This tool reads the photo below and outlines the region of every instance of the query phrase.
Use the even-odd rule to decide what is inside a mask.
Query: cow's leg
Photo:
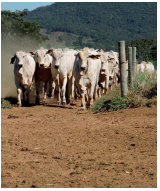
[[[20,87],[18,87],[17,90],[17,95],[18,99],[17,104],[18,106],[22,106],[21,99],[21,95],[22,91]]]
[[[46,102],[47,97],[46,93],[47,89],[47,82],[45,82],[44,85],[44,95],[43,104],[47,103]]]
[[[104,94],[106,94],[108,90],[109,86],[109,76],[107,74],[105,81],[105,87]]]
[[[25,104],[25,87],[23,86],[21,87],[22,93],[22,106],[26,105]]]
[[[28,86],[26,90],[26,105],[29,106],[29,97],[31,90],[31,86]]]
[[[36,86],[36,105],[39,105],[40,103],[39,93],[40,87],[40,81],[38,80],[35,82]]]
[[[96,83],[94,90],[93,98],[95,101],[98,97],[97,93],[98,87],[98,83]]]
[[[85,95],[84,91],[83,93],[82,91],[80,95],[81,97],[81,110],[85,110],[86,108]]]
[[[61,94],[61,87],[60,89],[59,79],[57,79],[59,80],[55,79],[55,83],[57,92],[58,93],[57,100],[57,104],[60,105],[61,103],[61,97],[60,92]]]
[[[64,76],[62,83],[62,91],[61,89],[62,93],[62,105],[66,105],[66,101],[65,94],[67,81],[67,76]],[[69,97],[68,99],[70,99]]]
[[[52,80],[50,81],[49,82],[49,92],[48,97],[49,97],[52,98],[50,97],[54,98],[54,92],[55,88],[55,84]]]
[[[25,106],[26,104],[25,94],[26,90],[24,86],[22,86],[22,93],[23,97],[22,101],[22,105]]]
[[[75,81],[74,75],[73,77],[72,75],[71,82],[71,99],[74,100],[74,93],[75,85],[74,87]]]
[[[101,87],[98,87],[97,93],[99,98],[101,97]]]
[[[68,89],[68,97],[67,104],[69,104],[72,98],[73,101],[74,97],[74,77],[73,76],[70,78],[68,78],[68,83],[67,81]]]
[[[51,99],[53,89],[52,82],[53,81],[49,81],[49,92],[48,97],[50,97]]]
[[[22,90],[19,83],[18,82],[18,81],[15,77],[15,83],[17,91],[17,100],[18,98],[17,103],[18,106],[22,106],[21,100],[21,96]]]
[[[93,93],[95,93],[96,86],[95,88],[96,85],[95,84],[91,84],[89,96],[88,103],[89,106],[92,107],[94,102],[93,100]],[[97,96],[95,95],[94,95],[95,98]]]

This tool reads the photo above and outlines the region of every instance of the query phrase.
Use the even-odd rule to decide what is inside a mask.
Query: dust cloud
[[[10,54],[8,52],[8,55],[3,55],[2,53],[1,58],[1,98],[12,96],[15,97],[17,95],[16,90],[16,88],[14,80],[14,75],[13,71],[14,65],[12,64],[8,64],[10,63],[10,59],[12,56],[14,56],[14,52],[13,54],[11,52]],[[10,55],[13,55],[11,56],[10,57],[9,59],[9,56]]]

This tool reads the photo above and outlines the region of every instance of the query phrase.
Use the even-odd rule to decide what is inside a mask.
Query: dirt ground
[[[155,106],[149,108],[145,107],[124,110],[106,113],[93,113],[89,110],[85,111],[80,111],[80,102],[78,99],[73,105],[59,106],[54,103],[49,103],[45,105],[26,107],[13,107],[13,109],[1,109],[1,187],[4,188],[93,188],[157,188],[157,107]]]

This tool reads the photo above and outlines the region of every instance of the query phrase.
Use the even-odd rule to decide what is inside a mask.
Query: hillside
[[[142,3],[144,2],[108,2],[103,2],[99,3],[95,2],[90,3],[88,2],[83,3],[83,2],[58,2],[48,6],[44,7],[40,7],[28,13],[28,15],[24,17],[25,20],[36,21],[40,25],[41,29],[47,29],[47,34],[51,34],[51,32],[62,32],[74,34],[82,36],[78,40],[79,44],[83,44],[94,47],[100,47],[106,49],[112,49],[115,45],[117,48],[117,41],[124,40],[127,42],[132,40],[144,38],[149,38],[157,39],[157,3],[155,2],[152,3],[148,2]],[[76,45],[76,41],[74,44]]]

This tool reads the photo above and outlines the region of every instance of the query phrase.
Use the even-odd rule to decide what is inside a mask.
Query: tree
[[[2,45],[2,49],[6,46],[12,48],[13,46],[26,47],[35,47],[40,43],[44,42],[45,40],[49,40],[48,36],[45,35],[40,33],[40,27],[36,22],[24,21],[22,17],[28,14],[28,10],[25,9],[24,11],[17,11],[13,12],[7,11],[1,11],[1,35]]]
[[[157,43],[157,41],[153,39],[137,39],[139,40],[134,40],[126,43],[126,47],[133,46],[131,47],[136,47],[137,53],[137,59],[140,59],[146,61],[153,60],[153,58],[151,56],[151,51],[153,51],[153,46],[154,48]],[[154,59],[158,60],[155,58],[154,58]]]
[[[153,61],[157,61],[157,44],[151,48],[150,57],[151,60]]]

